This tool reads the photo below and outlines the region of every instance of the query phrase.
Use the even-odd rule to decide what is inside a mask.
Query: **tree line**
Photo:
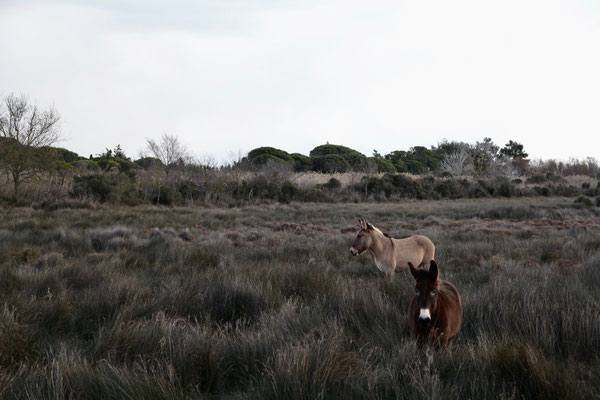
[[[268,163],[287,165],[296,172],[314,171],[323,173],[356,172],[401,173],[421,174],[445,172],[454,176],[477,175],[500,172],[513,175],[524,173],[529,163],[522,144],[511,140],[502,148],[494,144],[491,138],[484,138],[482,142],[471,145],[467,143],[444,141],[428,149],[423,146],[414,146],[407,151],[401,150],[393,151],[383,156],[377,150],[373,150],[373,155],[369,157],[353,149],[340,145],[326,144],[315,147],[308,156],[298,153],[289,154],[285,151],[271,147],[260,147],[248,152],[247,161],[254,166],[262,166]]]
[[[0,194],[4,200],[13,202],[50,201],[67,198],[129,204],[238,203],[242,201],[266,200],[289,201],[354,201],[366,199],[439,198],[527,195],[597,195],[597,186],[570,187],[563,178],[568,175],[586,175],[597,179],[600,170],[595,159],[565,161],[530,161],[521,143],[511,140],[502,147],[495,144],[491,138],[484,138],[474,144],[445,140],[432,147],[416,146],[406,150],[398,150],[382,155],[375,149],[369,157],[349,147],[327,143],[316,147],[307,155],[291,153],[272,147],[258,147],[220,167],[212,159],[196,160],[175,135],[163,134],[159,140],[146,139],[145,155],[132,160],[118,145],[95,156],[83,157],[67,149],[53,147],[60,139],[60,115],[52,108],[42,109],[28,100],[27,96],[10,94],[2,99],[0,106],[0,173],[5,184]],[[360,177],[346,186],[333,176],[325,183],[302,185],[293,182],[292,175],[307,172],[330,174],[353,172]]]

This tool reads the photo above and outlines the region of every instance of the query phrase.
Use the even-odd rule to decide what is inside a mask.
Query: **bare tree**
[[[248,169],[249,165],[248,158],[248,152],[240,149],[236,150],[231,150],[227,151],[227,161],[226,166],[232,169]]]
[[[441,165],[444,170],[450,173],[455,176],[463,176],[472,174],[474,169],[469,149],[467,146],[462,146],[454,152],[448,155],[441,161]]]
[[[25,181],[37,175],[41,172],[49,170],[53,163],[49,162],[54,154],[48,147],[61,139],[59,128],[60,115],[51,107],[43,111],[36,105],[31,103],[25,95],[18,96],[11,94],[4,98],[0,106],[0,162],[0,169],[6,171],[12,181],[15,199],[19,196],[20,185]]]
[[[185,166],[191,162],[191,157],[187,150],[176,135],[171,135],[164,132],[159,142],[151,139],[146,139],[148,150],[152,156],[160,161],[160,165],[152,167],[151,180],[156,186],[157,196],[157,205],[161,201],[161,187],[167,186],[174,187],[177,180],[185,170]],[[173,173],[178,172],[178,174]]]
[[[214,156],[210,154],[202,154],[198,157],[193,159],[193,163],[205,169],[211,169],[209,170],[215,169],[219,166]]]
[[[368,196],[368,183],[371,177],[378,172],[378,168],[376,162],[372,161],[374,160],[367,159],[363,166],[360,168],[360,172],[364,173],[362,180],[364,182],[365,186],[365,196]]]
[[[498,167],[497,163],[499,148],[489,137],[485,137],[481,142],[477,141],[475,145],[471,150],[471,156],[474,168],[476,174],[481,175],[493,175],[497,173]]]
[[[190,158],[189,154],[184,146],[176,135],[170,135],[164,132],[159,143],[151,139],[146,139],[147,143],[147,147],[150,153],[164,164],[167,176],[171,170],[175,169],[179,166],[184,165]]]

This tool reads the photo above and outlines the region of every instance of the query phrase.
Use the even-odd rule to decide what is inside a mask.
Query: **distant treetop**
[[[366,156],[359,152],[353,149],[341,145],[326,144],[315,147],[310,153],[310,157],[317,157],[331,154],[335,154],[343,156],[348,155],[352,155],[366,157]]]
[[[326,144],[315,147],[310,153],[310,156],[314,158],[315,169],[321,172],[345,172],[351,169],[355,171],[361,171],[368,167],[368,161],[365,155],[353,149],[340,145]],[[341,157],[345,162],[340,161],[337,157]]]
[[[520,143],[509,140],[509,141],[504,148],[500,149],[499,154],[502,156],[510,157],[514,159],[520,159],[524,160],[528,158],[528,153],[524,152],[524,146]]]
[[[265,164],[269,161],[284,163],[292,163],[295,161],[292,157],[288,152],[272,147],[265,146],[267,147],[261,147],[254,149],[248,153],[248,160],[252,163],[257,165],[261,165]]]

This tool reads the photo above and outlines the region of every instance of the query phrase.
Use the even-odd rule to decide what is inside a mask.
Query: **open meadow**
[[[0,208],[0,397],[24,399],[157,399],[163,398],[292,399],[443,399],[600,398],[600,208],[560,197],[506,198],[347,204],[269,204],[229,208],[118,206],[72,203],[81,208]],[[397,238],[420,233],[434,241],[441,278],[454,284],[463,298],[463,326],[449,349],[417,348],[407,320],[407,310],[414,292],[414,281],[408,270],[399,271],[390,284],[376,268],[370,253],[353,258],[348,251],[361,217]]]

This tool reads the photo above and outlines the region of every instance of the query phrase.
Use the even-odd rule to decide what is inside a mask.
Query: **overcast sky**
[[[158,139],[163,132],[178,135],[195,155],[211,154],[223,162],[229,153],[267,145],[306,154],[315,146],[327,142],[349,146],[371,156],[373,148],[384,154],[418,145],[432,146],[443,139],[474,142],[488,136],[501,146],[511,139],[523,143],[532,158],[600,157],[600,2],[595,0],[485,1],[442,0],[394,1],[279,0],[143,1],[109,0],[62,1],[0,0],[0,94],[23,93],[42,106],[53,105],[62,114],[63,146],[84,155],[97,154],[118,144],[134,158],[149,137]]]

